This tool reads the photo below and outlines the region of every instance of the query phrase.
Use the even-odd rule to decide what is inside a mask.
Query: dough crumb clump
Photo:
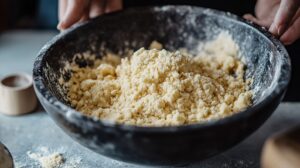
[[[216,40],[206,43],[197,56],[193,56],[183,51],[170,52],[164,49],[159,49],[163,46],[156,42],[152,44],[151,48],[160,48],[147,50],[142,48],[135,52],[132,56],[124,58],[111,54],[107,55],[101,59],[95,59],[94,65],[82,67],[72,62],[68,67],[72,73],[70,81],[60,82],[68,88],[67,96],[72,106],[87,116],[92,116],[104,120],[125,124],[143,126],[165,126],[182,125],[203,122],[210,120],[223,118],[245,109],[252,103],[252,94],[249,88],[250,82],[244,79],[244,65],[238,58],[239,51],[237,46],[228,34],[222,32]]]
[[[62,154],[58,153],[53,153],[46,156],[42,156],[42,155],[37,153],[33,153],[29,152],[28,155],[31,158],[38,161],[39,162],[41,167],[44,168],[58,168],[62,166],[65,161],[65,160]]]

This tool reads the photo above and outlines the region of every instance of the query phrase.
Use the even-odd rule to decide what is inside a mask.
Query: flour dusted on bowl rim
[[[245,66],[237,57],[239,53],[238,47],[227,33],[221,33],[215,40],[205,44],[202,50],[197,56],[193,56],[183,51],[171,52],[161,48],[163,47],[157,42],[151,44],[151,49],[147,50],[142,48],[133,53],[130,57],[122,58],[113,54],[108,54],[101,59],[94,59],[94,66],[80,67],[73,62],[66,67],[71,70],[72,74],[69,81],[60,80],[60,83],[68,88],[67,96],[72,106],[85,115],[97,117],[102,120],[107,120],[119,123],[142,126],[166,126],[192,124],[225,117],[231,115],[247,108],[252,102],[252,94],[249,87],[250,80],[244,80],[245,70]]]

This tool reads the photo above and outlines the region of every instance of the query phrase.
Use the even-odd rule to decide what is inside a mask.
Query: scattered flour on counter
[[[41,147],[35,152],[29,151],[27,152],[27,156],[31,159],[37,161],[38,163],[37,165],[41,167],[42,168],[79,168],[81,163],[82,159],[78,157],[70,157],[68,158],[64,156],[63,152],[60,150],[52,152],[46,147]],[[15,167],[24,167],[24,165],[20,166],[17,166],[21,164],[17,163],[19,164]]]
[[[39,153],[35,153],[29,152],[27,154],[30,158],[35,160],[39,162],[41,167],[44,168],[57,168],[61,167],[65,160],[62,154],[58,153],[53,153],[49,155],[44,156]]]
[[[80,168],[81,162],[82,164],[82,159],[78,157],[74,158],[72,158],[68,159],[68,163],[67,161],[66,164],[62,167],[65,168]]]

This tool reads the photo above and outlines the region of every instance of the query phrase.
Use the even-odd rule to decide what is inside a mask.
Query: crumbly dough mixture
[[[72,62],[69,67],[72,71],[71,79],[67,82],[61,80],[60,83],[68,87],[68,98],[72,105],[79,111],[88,116],[93,116],[103,120],[107,120],[119,123],[142,126],[165,126],[189,124],[201,122],[213,119],[219,119],[240,111],[248,107],[251,103],[252,96],[249,86],[250,82],[244,79],[244,65],[237,57],[239,53],[238,47],[227,33],[221,33],[215,40],[207,43],[203,46],[202,51],[197,56],[193,56],[181,51],[172,52],[162,49],[154,49],[147,50],[142,48],[137,51],[130,57],[122,58],[112,54],[109,54],[100,60],[96,59],[93,66],[81,68]],[[163,47],[156,42],[150,46],[156,48]]]

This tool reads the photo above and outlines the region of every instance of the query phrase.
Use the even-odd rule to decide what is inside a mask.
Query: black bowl
[[[33,73],[37,96],[48,113],[63,130],[76,141],[91,150],[114,159],[141,164],[159,165],[168,164],[182,164],[201,160],[222,152],[238,143],[255,131],[271,114],[279,104],[286,90],[290,77],[291,67],[288,55],[283,45],[264,29],[228,13],[198,7],[184,6],[166,6],[158,7],[134,8],[101,16],[90,21],[74,27],[58,35],[41,50],[35,62]],[[243,59],[247,65],[246,77],[253,77],[252,87],[254,94],[253,105],[246,110],[226,118],[205,123],[182,126],[162,127],[142,127],[114,124],[84,116],[72,108],[66,99],[65,92],[58,83],[64,63],[71,60],[74,54],[89,51],[99,57],[105,53],[104,49],[116,52],[123,52],[128,48],[137,49],[144,46],[148,46],[154,40],[162,42],[166,49],[173,50],[184,47],[193,53],[197,52],[196,47],[200,41],[211,40],[223,30],[227,31],[232,35],[235,42],[239,45]],[[82,66],[86,66],[92,63],[77,59],[77,62]],[[70,74],[63,76],[68,79]]]

